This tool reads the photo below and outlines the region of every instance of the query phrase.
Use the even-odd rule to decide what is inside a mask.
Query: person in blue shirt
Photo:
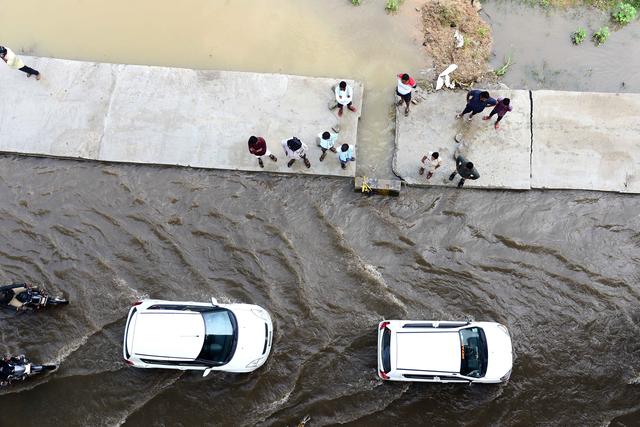
[[[352,146],[348,144],[342,144],[340,151],[338,154],[338,157],[342,168],[345,169],[348,162],[351,161],[355,161],[355,159],[353,151],[353,146]]]
[[[471,113],[467,120],[471,121],[474,115],[482,112],[486,107],[490,105],[494,106],[498,103],[495,99],[491,98],[489,92],[485,91],[475,90],[470,90],[467,94],[467,103],[465,109],[460,113],[456,115],[456,119],[461,119],[466,113]]]

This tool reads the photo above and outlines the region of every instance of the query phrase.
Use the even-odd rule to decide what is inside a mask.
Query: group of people
[[[346,169],[348,162],[355,161],[354,146],[346,143],[338,144],[339,135],[333,128],[319,133],[316,139],[317,144],[321,150],[321,154],[318,161],[322,162],[325,158],[328,151],[336,154],[342,169]],[[296,160],[302,160],[307,169],[311,167],[311,163],[307,155],[310,148],[297,137],[294,136],[290,138],[282,140],[281,143],[285,156],[289,159],[287,166],[292,167]],[[338,116],[341,117],[344,113],[344,107],[353,112],[358,111],[353,105],[353,88],[345,81],[340,81],[334,88],[335,101],[329,109],[333,109],[338,108]],[[272,162],[277,162],[277,158],[269,149],[266,141],[264,137],[254,135],[249,138],[248,143],[249,153],[257,158],[258,163],[261,168],[265,168],[263,159],[268,157]]]
[[[500,98],[495,99],[490,96],[489,92],[474,89],[469,91],[466,96],[466,104],[464,109],[460,113],[456,114],[456,119],[462,119],[466,114],[470,114],[466,120],[471,121],[475,115],[481,113],[489,106],[494,106],[489,115],[484,116],[482,120],[490,120],[495,114],[496,120],[493,127],[498,131],[500,122],[508,112],[512,111],[512,107],[509,98]],[[460,144],[454,153],[454,157],[456,169],[449,175],[449,181],[453,181],[456,175],[460,175],[461,178],[458,183],[457,187],[460,188],[464,185],[466,179],[477,180],[480,175],[472,162],[465,158],[461,149],[464,144],[461,140],[459,135],[456,135],[456,142]],[[431,179],[435,172],[441,165],[442,161],[438,152],[429,152],[420,159],[420,166],[418,171],[419,175],[424,175],[426,170],[426,180]],[[408,103],[405,114],[408,114]]]
[[[26,74],[28,78],[35,74],[36,80],[41,80],[41,73],[38,71],[25,65],[23,61],[8,47],[0,46],[0,58],[10,67],[14,69],[20,70]]]

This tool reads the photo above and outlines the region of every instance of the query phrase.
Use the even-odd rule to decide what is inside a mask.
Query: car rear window
[[[201,313],[205,324],[205,338],[203,346],[198,359],[207,361],[217,365],[221,365],[226,363],[232,358],[237,342],[237,323],[235,317],[231,311],[226,309],[216,309]]]
[[[387,328],[385,328],[382,336],[381,351],[382,367],[384,372],[387,373],[391,371],[390,348],[391,331]]]

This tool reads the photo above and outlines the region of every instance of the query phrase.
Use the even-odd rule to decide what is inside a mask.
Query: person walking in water
[[[497,115],[497,119],[494,125],[494,129],[498,130],[500,126],[499,123],[508,112],[512,111],[512,107],[510,104],[510,98],[497,98],[497,103],[489,115],[483,117],[483,120],[490,120],[493,115]]]
[[[282,140],[282,145],[286,156],[290,158],[289,162],[287,164],[288,167],[291,167],[297,159],[302,159],[306,167],[309,168],[311,167],[310,161],[306,158],[306,151],[308,148],[305,144],[300,141],[300,139],[295,136],[287,140]]]
[[[267,156],[274,162],[278,162],[276,156],[271,153],[268,149],[265,139],[262,137],[251,136],[248,141],[248,148],[250,153],[257,157],[259,166],[262,168],[264,168],[262,157]]]
[[[426,180],[428,180],[432,177],[435,170],[441,166],[441,160],[438,152],[430,152],[421,159],[421,165],[419,169],[419,174],[422,175],[424,174],[425,170],[427,170]]]
[[[17,69],[27,74],[27,77],[31,77],[31,75],[36,75],[36,80],[40,80],[41,76],[40,72],[36,70],[25,65],[23,61],[10,49],[4,46],[0,46],[0,57],[10,68]]]
[[[339,108],[338,112],[338,116],[342,116],[345,105],[350,111],[355,112],[356,108],[352,106],[353,94],[353,90],[351,86],[346,83],[346,81],[341,81],[337,86],[336,84],[334,91],[337,104],[336,106]]]
[[[330,131],[326,131],[318,135],[318,144],[323,152],[318,160],[322,162],[326,156],[327,151],[329,150],[335,153],[337,152],[335,146],[338,136],[336,133],[328,132]]]
[[[403,102],[406,104],[405,112],[405,116],[408,116],[410,109],[410,104],[413,90],[418,86],[415,80],[406,73],[402,73],[397,75],[397,86],[396,93],[400,98],[396,106],[401,106]]]
[[[491,98],[489,92],[485,91],[475,90],[470,90],[467,94],[467,103],[464,110],[460,113],[456,115],[456,119],[463,118],[466,113],[471,113],[467,120],[471,121],[474,115],[480,113],[489,105],[496,105],[497,103],[495,99]]]

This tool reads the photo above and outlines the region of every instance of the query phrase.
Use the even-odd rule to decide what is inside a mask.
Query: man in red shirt
[[[261,168],[264,168],[264,164],[262,158],[264,156],[268,156],[272,161],[276,162],[277,160],[276,156],[271,153],[268,149],[265,139],[261,137],[251,136],[248,141],[249,152],[258,158],[258,162]]]

